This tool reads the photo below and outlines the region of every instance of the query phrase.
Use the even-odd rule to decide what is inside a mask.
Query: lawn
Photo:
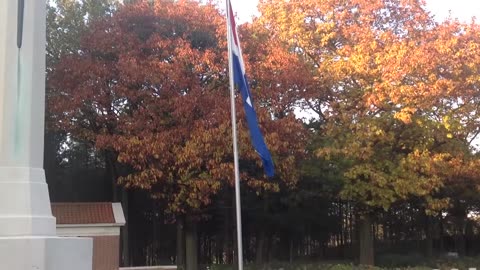
[[[358,266],[345,262],[320,262],[298,263],[288,263],[276,262],[272,263],[267,266],[262,266],[251,264],[247,264],[244,268],[244,270],[430,270],[434,269],[447,270],[455,269],[462,270],[469,270],[469,268],[476,268],[480,270],[480,257],[473,258],[471,257],[467,257],[459,259],[451,258],[424,259],[421,263],[416,256],[409,256],[405,257],[399,256],[392,256],[390,261],[385,260],[380,262],[382,266],[371,267],[367,266]],[[233,266],[223,265],[212,265],[207,269],[214,270],[234,270]],[[409,264],[408,258],[412,259]]]

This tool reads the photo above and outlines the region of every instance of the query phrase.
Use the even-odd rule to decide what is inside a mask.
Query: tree
[[[52,95],[50,107],[58,128],[70,132],[72,136],[93,143],[97,150],[105,151],[111,168],[121,184],[128,188],[149,190],[154,198],[167,203],[167,211],[179,220],[186,217],[187,269],[196,269],[196,222],[201,216],[201,210],[211,203],[212,197],[227,186],[233,185],[231,138],[226,69],[227,63],[226,35],[224,19],[212,4],[201,4],[189,1],[146,1],[120,8],[111,18],[102,20],[89,27],[87,34],[83,35],[78,53],[62,57],[51,78]],[[271,118],[272,107],[265,100],[276,101],[281,99],[273,87],[252,88],[263,92],[256,101],[260,125],[264,128],[265,139],[274,157],[277,175],[274,180],[267,180],[263,174],[260,161],[250,145],[248,132],[242,111],[238,111],[240,156],[242,170],[241,177],[246,186],[259,192],[279,189],[279,182],[291,186],[297,182],[299,174],[295,167],[301,157],[306,136],[301,123],[291,114]],[[252,81],[264,79],[260,76]]]
[[[54,72],[55,67],[60,58],[67,55],[78,54],[80,47],[80,38],[86,32],[88,27],[92,22],[112,15],[118,4],[116,0],[103,0],[97,1],[83,0],[52,0],[47,2],[47,90],[46,92],[48,101],[51,96],[51,88],[48,82],[50,77]],[[45,158],[47,173],[54,170],[59,163],[75,164],[78,168],[85,164],[88,168],[89,159],[97,163],[97,156],[89,157],[92,153],[92,148],[86,143],[77,141],[73,141],[67,132],[56,130],[52,120],[49,108],[47,106],[47,125],[46,134],[47,144]],[[48,178],[56,176],[52,173]],[[82,156],[78,159],[77,155]]]
[[[62,55],[77,54],[80,47],[80,40],[82,35],[84,35],[88,27],[92,22],[112,15],[118,4],[118,0],[49,0],[47,3],[47,71],[50,72]]]
[[[300,99],[307,108],[315,112],[323,125],[318,134],[331,143],[318,149],[317,153],[321,158],[344,161],[331,166],[349,165],[342,171],[344,183],[341,198],[356,202],[360,229],[360,264],[374,264],[371,216],[376,209],[389,209],[392,203],[423,197],[426,207],[440,208],[446,206],[446,199],[434,196],[444,184],[446,179],[440,169],[446,160],[460,158],[477,132],[478,113],[475,104],[477,81],[472,76],[477,69],[475,37],[476,24],[462,25],[453,21],[437,25],[424,9],[421,1],[394,0],[390,1],[286,1],[266,0],[260,2],[261,17],[259,23],[281,41],[283,45],[310,65],[311,75],[315,82],[302,87]],[[454,167],[447,167],[452,173]]]

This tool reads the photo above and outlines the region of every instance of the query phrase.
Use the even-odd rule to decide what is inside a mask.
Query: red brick
[[[112,203],[51,203],[52,210],[52,214],[57,218],[57,224],[110,224],[115,223],[114,215],[112,209]]]

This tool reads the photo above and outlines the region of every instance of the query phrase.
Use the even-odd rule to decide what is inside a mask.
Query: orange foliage
[[[49,83],[55,91],[50,99],[50,107],[60,128],[79,138],[93,142],[99,150],[107,150],[117,152],[118,162],[128,165],[131,169],[130,173],[120,178],[119,182],[127,187],[151,190],[153,197],[167,201],[170,211],[176,213],[199,208],[209,204],[212,196],[217,193],[227,184],[233,185],[233,163],[227,66],[227,52],[225,20],[212,5],[188,1],[155,1],[153,5],[146,2],[124,7],[110,19],[97,23],[83,39],[81,50],[78,54],[63,57]],[[292,101],[292,97],[284,95],[286,87],[279,87],[265,83],[276,72],[282,72],[282,66],[270,67],[267,59],[276,52],[271,47],[256,56],[255,65],[264,67],[260,74],[252,72],[251,81],[258,81],[259,86],[252,89],[256,104],[259,121],[276,165],[277,178],[269,181],[264,177],[260,159],[253,151],[242,111],[238,112],[238,122],[242,181],[255,190],[278,190],[279,180],[292,187],[299,179],[297,164],[302,155],[306,137],[302,124],[294,118],[286,104]],[[256,70],[247,58],[248,71]],[[246,47],[251,46],[249,39],[245,38]],[[271,117],[282,112],[282,117]]]
[[[299,74],[308,78],[296,79],[302,83],[299,96],[306,106],[313,109],[322,121],[325,140],[329,144],[317,150],[319,156],[328,159],[336,155],[349,163],[344,176],[345,185],[341,195],[346,199],[356,201],[368,206],[387,208],[394,202],[407,199],[411,196],[421,197],[433,205],[441,205],[432,196],[440,191],[457,170],[471,172],[472,156],[469,147],[472,138],[478,134],[480,76],[480,26],[474,22],[465,25],[452,20],[437,24],[424,9],[424,2],[420,0],[348,0],[342,1],[290,0],[260,0],[259,8],[262,15],[256,22],[257,27],[265,29],[283,47],[300,59]],[[443,163],[446,156],[458,162]],[[310,67],[310,76],[302,70],[304,66]],[[469,181],[479,181],[470,176]]]

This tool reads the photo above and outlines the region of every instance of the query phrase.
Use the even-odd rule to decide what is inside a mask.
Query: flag
[[[234,82],[237,86],[241,94],[242,98],[248,126],[252,143],[256,151],[262,160],[265,172],[268,177],[272,177],[274,174],[274,167],[271,155],[266,145],[258,124],[257,116],[253,105],[253,101],[248,83],[241,51],[234,15],[230,1],[228,0],[227,11],[227,18],[230,38],[228,39],[230,48],[231,48],[229,58],[233,67],[233,74],[229,74],[234,76]]]

